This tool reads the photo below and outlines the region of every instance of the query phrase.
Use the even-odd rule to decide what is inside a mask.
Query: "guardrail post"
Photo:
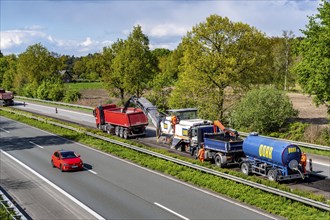
[[[309,162],[310,172],[312,172],[313,171],[312,160],[310,157]]]

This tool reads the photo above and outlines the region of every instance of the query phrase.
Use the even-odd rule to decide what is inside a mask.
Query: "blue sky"
[[[303,36],[299,29],[304,29],[308,21],[308,17],[317,13],[317,9],[321,0],[239,0],[187,1],[146,0],[142,1],[134,0],[96,0],[92,1],[84,0],[74,0],[70,1],[62,0],[0,0],[1,5],[1,36],[1,50],[3,54],[18,54],[24,52],[29,45],[40,43],[50,51],[65,55],[84,56],[90,53],[100,52],[104,46],[109,46],[119,38],[126,39],[128,35],[136,25],[141,25],[144,33],[149,37],[151,49],[158,48],[175,49],[182,37],[196,25],[205,21],[208,16],[215,14],[228,17],[232,21],[243,22],[255,27],[269,36],[281,36],[284,30],[292,30],[296,36]]]

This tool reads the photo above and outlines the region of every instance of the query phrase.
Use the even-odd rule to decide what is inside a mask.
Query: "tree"
[[[234,128],[249,131],[267,132],[278,131],[285,123],[289,119],[297,115],[297,111],[293,109],[292,104],[288,96],[283,92],[279,90],[275,89],[271,87],[260,87],[262,88],[250,90],[240,101],[235,107],[231,114],[230,118],[231,124]]]
[[[169,101],[172,107],[190,107],[195,106],[199,108],[200,116],[211,119],[223,119],[225,109],[224,104],[226,96],[226,90],[230,90],[236,92],[249,88],[252,83],[262,84],[269,71],[270,65],[269,60],[271,56],[269,48],[269,43],[264,34],[246,24],[239,22],[235,23],[226,18],[221,17],[217,15],[211,15],[206,21],[194,27],[183,39],[183,57],[180,69],[179,79]]]
[[[14,79],[14,88],[17,90],[18,94],[35,97],[37,96],[36,92],[38,87],[42,82],[42,81],[50,78],[59,77],[58,64],[58,60],[44,47],[40,44],[34,44],[36,45],[29,46],[26,51],[19,55],[18,59],[17,68],[17,73]]]
[[[315,95],[314,98],[316,105],[325,104],[328,108],[328,113],[330,114],[330,38],[330,1],[323,0],[318,10],[318,14],[309,17],[309,23],[306,27],[306,30],[302,30],[302,32],[305,36],[296,49],[301,57],[301,61],[295,66],[295,70],[298,75],[298,80],[304,91],[310,95]]]
[[[1,87],[7,90],[13,90],[13,85],[14,77],[17,73],[17,57],[14,55],[8,55],[0,58],[0,83]]]
[[[287,90],[291,86],[295,86],[295,76],[292,72],[291,69],[294,63],[294,57],[292,51],[292,46],[296,42],[292,31],[283,31],[282,37],[274,37],[270,39],[272,47],[272,52],[274,60],[272,75],[269,84],[275,85],[277,89],[282,89]]]
[[[125,58],[122,52],[124,49],[124,40],[119,39],[109,47],[103,47],[101,70],[102,74],[102,79],[109,93],[113,94],[120,97],[122,103],[126,102],[125,101],[125,94],[124,79],[125,71],[124,62],[120,61]]]
[[[136,26],[130,34],[124,44],[124,50],[120,51],[120,55],[114,59],[114,62],[121,62],[123,65],[125,74],[123,75],[124,79],[124,85],[125,89],[129,94],[138,96],[139,98],[143,93],[143,91],[148,87],[148,82],[152,80],[155,70],[155,61],[153,57],[149,48],[149,40],[147,36],[143,34],[141,26]]]

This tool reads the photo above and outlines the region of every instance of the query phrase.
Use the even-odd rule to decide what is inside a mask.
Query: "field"
[[[302,122],[306,122],[311,124],[324,126],[330,123],[329,118],[327,113],[327,109],[324,105],[317,107],[315,105],[312,101],[312,97],[299,93],[287,93],[292,102],[294,108],[299,111],[298,120]],[[105,89],[102,89],[102,83],[77,83],[73,84],[68,84],[67,86],[80,91],[82,95],[81,99],[76,102],[75,104],[85,105],[93,107],[102,104],[111,102],[118,103],[119,99],[111,97]]]

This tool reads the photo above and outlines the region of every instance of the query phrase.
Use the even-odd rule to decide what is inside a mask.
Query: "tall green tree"
[[[26,51],[19,55],[18,59],[17,68],[17,73],[14,79],[14,88],[17,90],[18,94],[35,97],[37,96],[36,92],[38,87],[42,82],[42,81],[47,79],[59,77],[58,64],[58,60],[43,46],[39,43],[28,47]]]
[[[121,61],[125,58],[122,51],[124,50],[124,41],[121,39],[119,39],[109,47],[103,47],[101,69],[102,75],[102,79],[106,87],[110,94],[120,97],[122,103],[126,102],[125,101],[125,86],[124,88],[125,63]]]
[[[299,82],[304,91],[310,95],[315,95],[314,100],[317,105],[324,104],[328,107],[328,113],[330,114],[330,38],[330,1],[323,0],[318,10],[318,14],[309,17],[309,22],[305,30],[301,30],[305,36],[297,48],[297,52],[301,55],[301,62],[298,63],[294,69],[297,73]]]
[[[16,75],[17,71],[17,59],[16,55],[11,54],[13,55],[9,55],[1,57],[0,58],[0,83],[1,87],[7,90],[13,90],[13,86],[14,76]]]
[[[149,40],[147,36],[142,32],[142,29],[140,25],[133,27],[133,30],[130,34],[125,42],[124,50],[120,51],[120,55],[115,57],[114,62],[121,62],[123,65],[125,73],[123,76],[124,78],[124,85],[125,89],[129,94],[138,96],[142,96],[143,92],[148,86],[148,82],[152,80],[155,72],[155,65],[156,63],[149,48]]]
[[[276,37],[270,38],[272,50],[274,61],[273,66],[273,70],[271,73],[272,76],[269,83],[277,87],[275,88],[287,90],[291,87],[295,86],[295,75],[291,70],[294,63],[295,59],[292,48],[296,41],[296,40],[292,31],[283,31],[282,37]]]
[[[269,48],[269,43],[264,34],[259,31],[255,28],[240,22],[232,22],[228,18],[215,15],[211,15],[206,21],[195,26],[183,39],[183,57],[180,69],[179,79],[169,101],[172,107],[188,107],[195,106],[199,108],[199,112],[201,117],[213,119],[223,119],[225,108],[224,104],[226,96],[226,90],[237,92],[248,88],[253,83],[263,83],[269,71],[271,54]]]

